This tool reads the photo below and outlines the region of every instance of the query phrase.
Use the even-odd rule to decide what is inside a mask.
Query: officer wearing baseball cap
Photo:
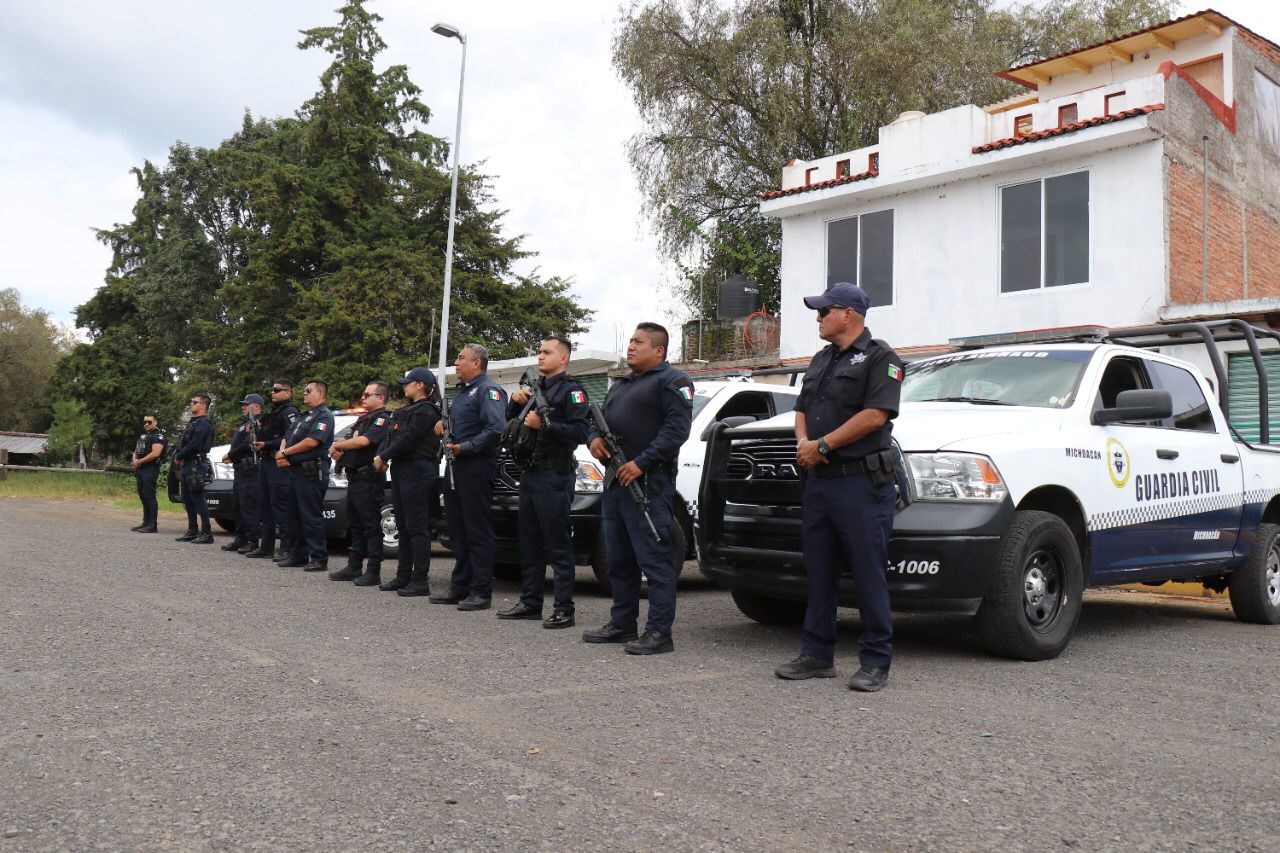
[[[426,596],[430,594],[429,575],[431,549],[429,519],[439,461],[440,441],[434,430],[442,415],[435,402],[438,398],[437,380],[426,367],[415,367],[399,380],[408,403],[392,412],[390,427],[372,461],[373,468],[381,475],[390,463],[392,500],[399,537],[399,552],[396,576],[378,587],[384,591],[394,591],[403,596]]]
[[[222,546],[222,550],[244,554],[257,548],[260,542],[260,476],[259,469],[261,458],[256,446],[260,429],[259,419],[264,401],[261,395],[252,392],[241,400],[243,419],[236,427],[228,452],[221,461],[232,464],[234,471],[233,493],[236,507],[236,521],[235,536],[232,541]]]
[[[891,442],[891,421],[898,413],[904,362],[886,342],[873,338],[864,321],[871,302],[863,288],[851,283],[835,283],[821,295],[804,298],[805,306],[817,311],[818,333],[829,344],[812,358],[796,406],[797,460],[805,471],[802,489],[802,542],[809,591],[800,656],[774,670],[778,677],[792,680],[835,677],[834,658],[840,578],[847,563],[851,569],[862,621],[860,667],[847,684],[850,689],[874,693],[886,684],[892,657],[892,627],[886,570],[896,497],[894,455]]]

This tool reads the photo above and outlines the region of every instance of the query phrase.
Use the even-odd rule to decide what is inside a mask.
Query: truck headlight
[[[992,461],[985,456],[963,453],[907,453],[904,457],[914,486],[915,500],[936,501],[961,501],[965,500],[1000,501],[1007,496],[1008,490]]]
[[[229,480],[234,479],[234,469],[231,464],[218,461],[212,462],[212,475],[214,480]]]
[[[579,493],[602,493],[604,485],[604,474],[601,468],[594,462],[578,461],[576,476],[575,491]]]

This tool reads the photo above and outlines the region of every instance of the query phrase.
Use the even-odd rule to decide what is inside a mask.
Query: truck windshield
[[[1005,405],[1050,408],[1066,408],[1072,401],[1082,372],[1091,355],[1089,350],[997,350],[955,354],[908,364],[902,392],[902,402],[946,401],[971,403],[977,405]]]

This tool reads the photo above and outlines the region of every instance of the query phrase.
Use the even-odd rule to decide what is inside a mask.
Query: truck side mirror
[[[1172,397],[1170,391],[1151,389],[1134,389],[1120,392],[1117,396],[1116,406],[1095,411],[1090,421],[1095,425],[1105,425],[1123,422],[1159,420],[1171,417],[1173,408]]]

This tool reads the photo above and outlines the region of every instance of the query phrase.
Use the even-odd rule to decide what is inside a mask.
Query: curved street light
[[[455,38],[462,44],[462,51],[456,126],[453,146],[451,190],[447,236],[446,259],[439,354],[439,385],[442,401],[447,414],[446,389],[446,361],[448,349],[452,264],[454,245],[461,127],[462,123],[463,89],[465,77],[466,37],[454,26],[442,22],[434,25],[430,31],[446,38]]]

